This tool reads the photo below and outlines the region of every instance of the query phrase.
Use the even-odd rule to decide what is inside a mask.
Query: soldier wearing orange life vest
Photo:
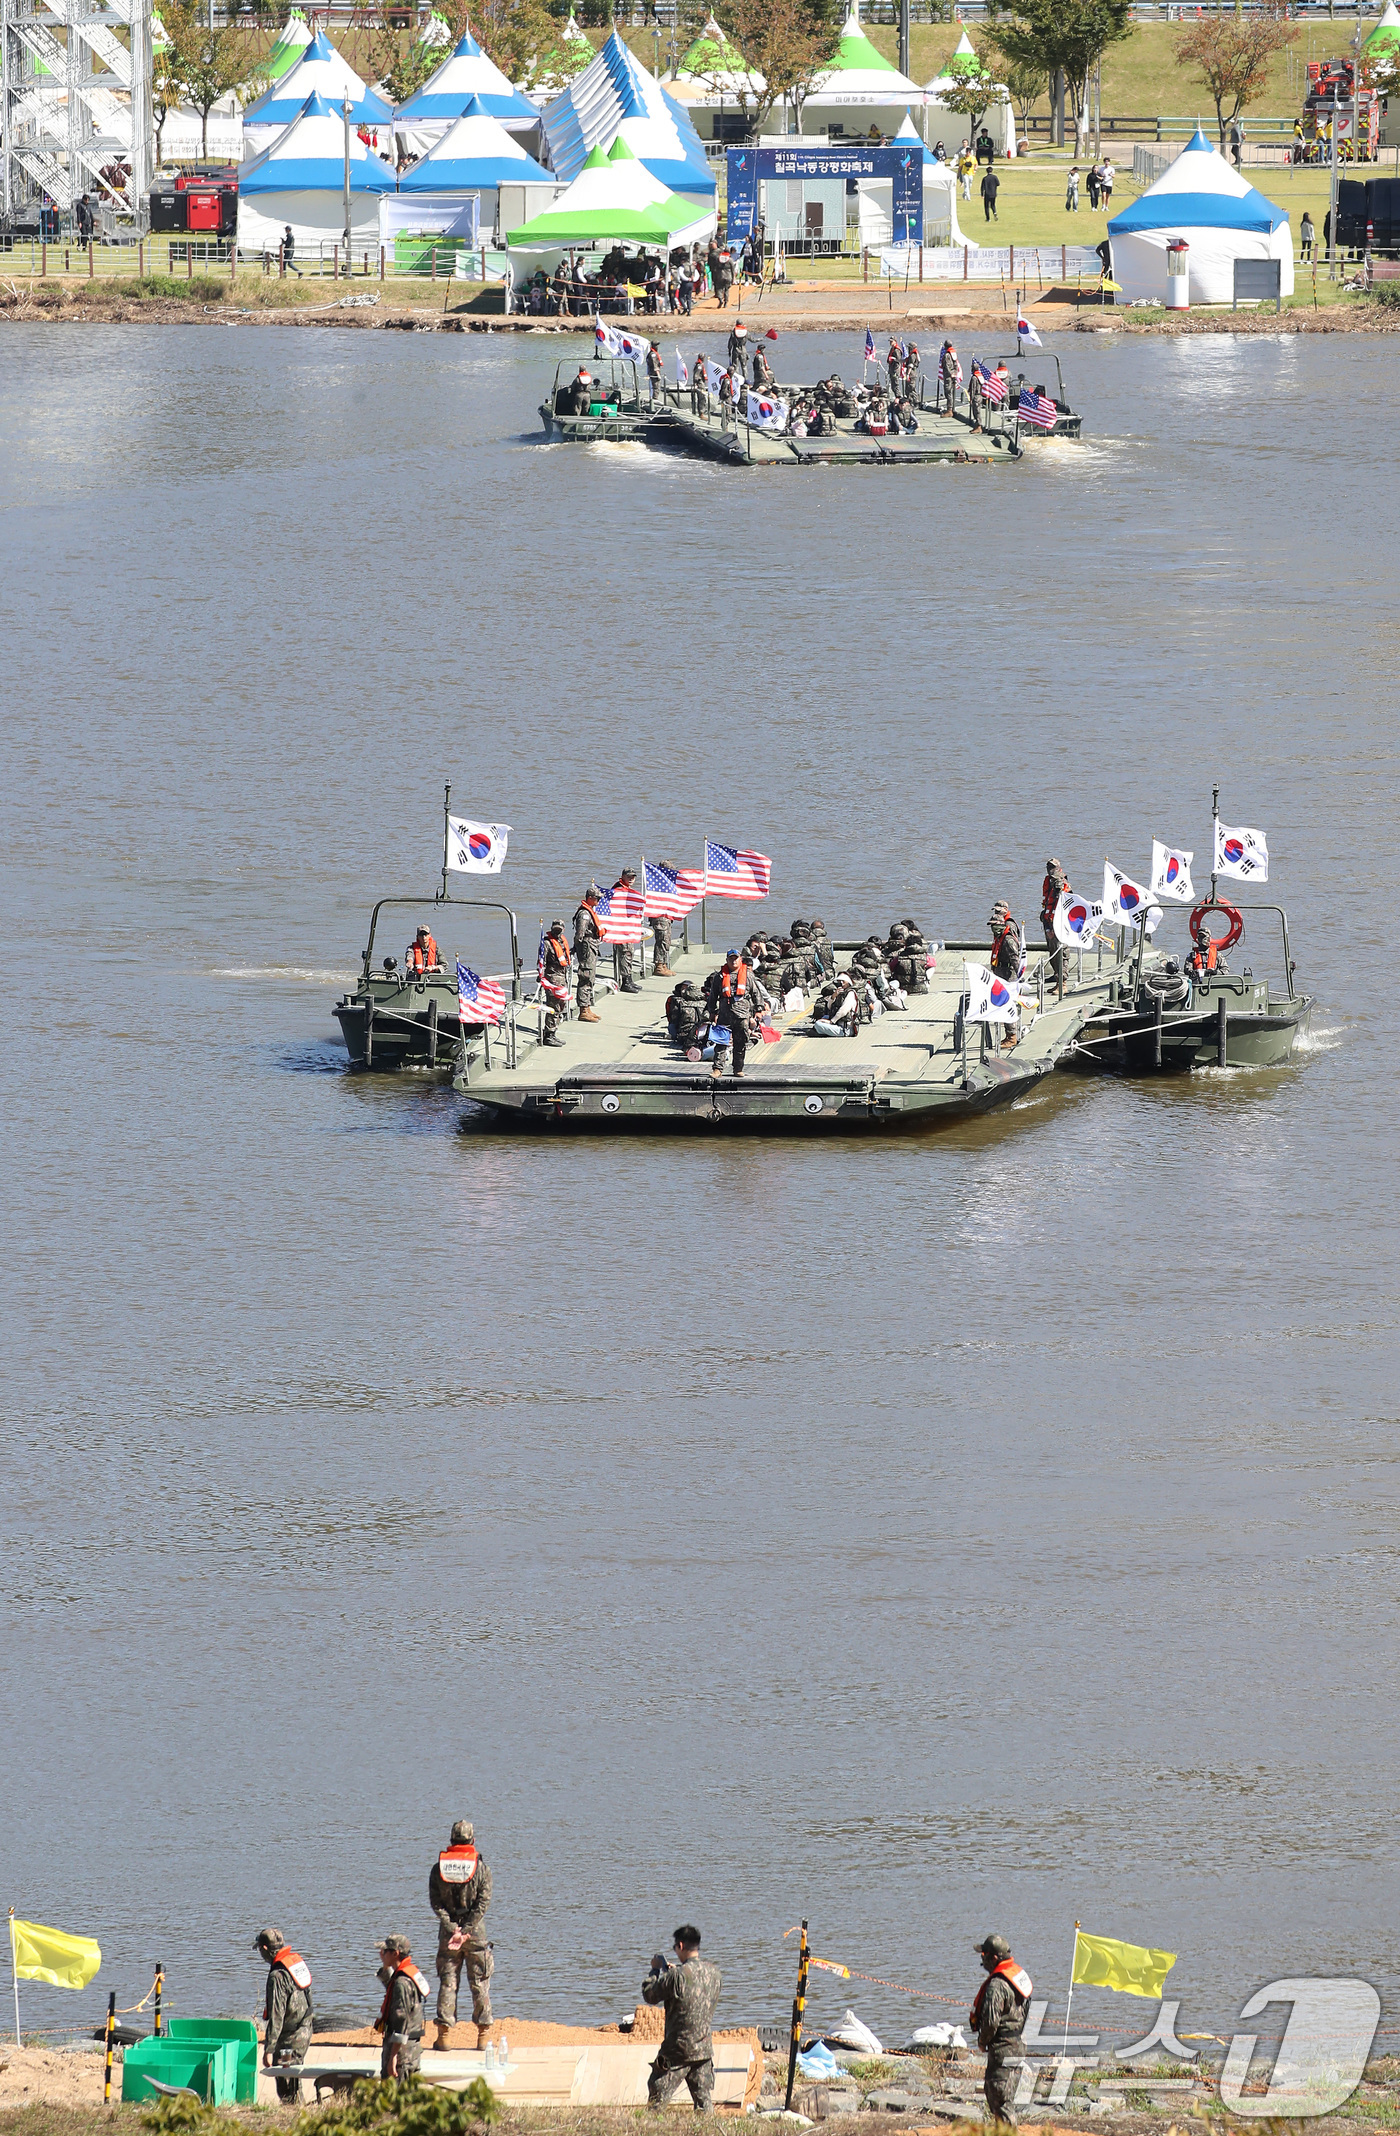
[[[430,1985],[412,1959],[409,1941],[404,1937],[390,1934],[380,1945],[381,1965],[377,1976],[387,1989],[373,2029],[382,2036],[381,2078],[403,2081],[417,2075],[421,2065],[424,2004]]]
[[[495,1967],[492,1950],[484,1935],[484,1920],[493,1891],[491,1873],[475,1845],[473,1823],[460,1819],[452,1828],[451,1843],[441,1852],[429,1875],[429,1900],[439,1924],[435,2050],[447,2050],[450,2028],[456,2020],[460,1976],[464,1967],[471,1990],[478,2046],[483,2046],[493,2023],[489,1983]]]
[[[259,1931],[254,1944],[269,1969],[265,1996],[263,2066],[270,2069],[299,2067],[303,2063],[312,2038],[311,1972],[300,1954],[288,1947],[280,1932],[265,1928]],[[277,2084],[279,2099],[294,2103],[299,2097],[299,2081],[279,2078]]]
[[[427,926],[418,926],[414,942],[410,944],[405,954],[405,967],[410,976],[418,976],[440,968],[440,958],[436,942]]]
[[[1013,1959],[1008,1943],[1000,1935],[992,1934],[976,1947],[988,1977],[979,1988],[969,2014],[969,2023],[976,2033],[978,2045],[988,2055],[983,2093],[994,2120],[1015,2127],[1014,2097],[1019,2071],[1023,2065],[1022,2036],[1032,1990],[1030,1975]]]

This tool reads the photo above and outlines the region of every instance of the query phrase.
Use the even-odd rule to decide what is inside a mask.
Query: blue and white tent
[[[278,251],[286,225],[290,225],[298,255],[318,255],[344,243],[344,115],[319,94],[308,95],[300,112],[271,145],[239,166],[238,245],[241,252]],[[356,259],[362,246],[377,259],[379,240],[378,197],[396,190],[395,172],[366,146],[352,126],[350,137],[351,233]]]
[[[544,109],[543,120],[551,165],[561,181],[573,182],[593,147],[609,147],[620,136],[643,165],[671,191],[697,196],[708,205],[718,190],[706,162],[704,147],[689,117],[628,49],[615,29],[595,59]]]
[[[1287,211],[1268,201],[1225,161],[1199,128],[1186,147],[1149,189],[1108,223],[1114,279],[1121,285],[1120,303],[1146,299],[1162,302],[1167,294],[1166,251],[1169,241],[1180,238],[1188,245],[1189,301],[1193,304],[1231,304],[1236,259],[1281,260],[1283,295],[1294,291],[1293,246]]]
[[[367,86],[319,30],[306,46],[301,58],[244,113],[245,146],[254,153],[274,143],[278,133],[299,117],[309,95],[316,94],[339,111],[347,94],[351,98],[351,126],[387,127],[392,119],[392,107]]]
[[[470,98],[477,98],[485,112],[516,132],[539,126],[539,110],[517,91],[468,31],[413,97],[396,110],[395,129],[407,135],[420,149],[434,143],[462,113]]]
[[[464,111],[414,167],[402,175],[400,192],[492,191],[503,184],[544,185],[553,192],[556,181],[484,107],[480,97],[470,98]]]

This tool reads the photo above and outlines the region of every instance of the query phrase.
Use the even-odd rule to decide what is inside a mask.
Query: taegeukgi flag
[[[1265,832],[1246,827],[1230,827],[1216,818],[1214,828],[1214,851],[1213,874],[1264,883],[1268,878],[1268,853]]]
[[[1116,870],[1106,860],[1104,881],[1103,910],[1113,924],[1131,926],[1143,920],[1149,908],[1151,894],[1146,887]]]
[[[1193,852],[1169,847],[1154,838],[1152,848],[1151,896],[1164,897],[1191,903],[1195,896],[1190,873]]]
[[[507,855],[509,825],[480,823],[448,814],[447,820],[447,864],[449,871],[462,873],[477,872],[492,874],[500,872]]]
[[[1067,890],[1060,894],[1053,918],[1053,931],[1057,940],[1068,947],[1082,947],[1093,939],[1103,915],[1103,906]]]

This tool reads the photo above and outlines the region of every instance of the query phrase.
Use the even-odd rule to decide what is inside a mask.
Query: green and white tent
[[[1396,0],[1388,0],[1376,26],[1365,40],[1363,50],[1373,59],[1400,48],[1400,10],[1396,5]]]
[[[695,200],[679,197],[656,179],[620,136],[606,154],[600,145],[589,152],[581,172],[546,211],[506,235],[511,251],[555,251],[619,242],[667,249],[707,237],[716,226],[713,208],[697,215]]]
[[[876,49],[860,28],[857,0],[852,0],[840,43],[830,69],[816,79],[803,106],[803,132],[835,127],[863,133],[873,124],[890,136],[912,108],[923,105],[924,92]]]
[[[272,50],[259,73],[272,81],[280,80],[302,56],[312,37],[312,33],[301,8],[292,8]]]

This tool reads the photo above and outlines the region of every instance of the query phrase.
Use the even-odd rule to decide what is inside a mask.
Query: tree
[[[969,140],[975,142],[978,130],[989,108],[996,99],[997,83],[980,51],[975,60],[963,60],[950,68],[948,85],[939,87],[937,100],[940,107],[965,119],[967,123]]]
[[[1214,98],[1222,151],[1231,125],[1248,106],[1257,102],[1265,91],[1273,58],[1295,40],[1298,30],[1286,21],[1281,8],[1250,17],[1204,16],[1177,42],[1176,53],[1178,64],[1193,71]]]
[[[424,42],[416,32],[403,32],[394,22],[387,6],[381,4],[378,19],[371,34],[369,60],[371,78],[381,81],[394,105],[402,104],[418,92],[444,55],[441,50]]]
[[[247,89],[253,72],[246,34],[231,25],[212,30],[189,0],[172,0],[161,16],[168,40],[155,63],[165,115],[174,103],[189,103],[201,116],[201,154],[207,158],[209,113],[220,98],[232,91]]]
[[[1001,54],[1001,62],[996,69],[1020,115],[1022,136],[1029,132],[1029,121],[1035,105],[1046,91],[1048,79],[1046,70],[1040,62]],[[989,43],[997,50],[996,32],[989,33]]]
[[[1075,130],[1081,132],[1085,119],[1089,76],[1108,46],[1132,34],[1132,0],[1010,0],[1010,4],[998,17],[995,34],[996,49],[1010,62],[1034,64],[1046,78],[1062,69],[1069,87]]]
[[[482,47],[512,83],[527,79],[538,56],[551,50],[559,41],[558,22],[541,0],[478,0],[473,10],[473,27]]]
[[[816,81],[830,66],[840,43],[840,28],[829,20],[817,0],[721,0],[715,15],[728,37],[737,45],[754,77],[762,78],[735,95],[735,102],[748,118],[752,130],[761,133],[764,121],[779,102],[791,105],[800,128],[801,108]]]

